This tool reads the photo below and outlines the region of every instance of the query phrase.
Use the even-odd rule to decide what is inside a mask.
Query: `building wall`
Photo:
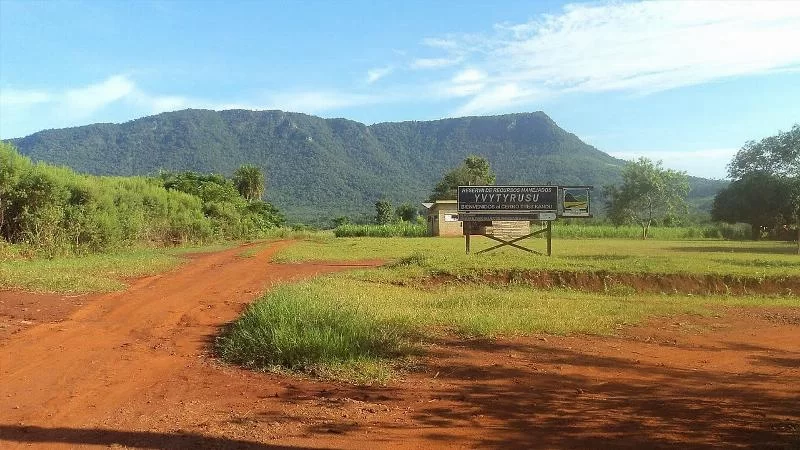
[[[438,212],[438,236],[462,236],[462,223],[456,219],[457,213],[455,206],[451,209],[443,209]]]
[[[463,234],[462,229],[462,223],[456,219],[457,213],[457,205],[454,203],[446,203],[442,204],[436,203],[431,208],[427,217],[429,234],[433,236],[460,236]]]

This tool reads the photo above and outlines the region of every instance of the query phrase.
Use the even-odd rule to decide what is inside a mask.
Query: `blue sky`
[[[21,137],[40,130],[104,122],[121,122],[160,112],[189,108],[230,109],[279,109],[333,117],[343,117],[367,123],[544,110],[562,127],[605,152],[628,159],[643,155],[694,175],[723,179],[727,162],[746,141],[773,135],[800,120],[800,2],[576,2],[534,1],[472,2],[380,1],[100,1],[78,2],[0,0],[0,138]]]

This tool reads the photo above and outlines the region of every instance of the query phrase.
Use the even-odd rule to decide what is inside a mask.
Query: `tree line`
[[[731,184],[717,193],[714,199],[711,214],[712,221],[731,223],[746,223],[751,225],[751,238],[757,240],[765,236],[783,240],[797,240],[800,255],[800,124],[795,124],[790,131],[782,132],[758,141],[749,141],[739,150],[728,166],[729,177],[733,180]],[[643,232],[642,237],[646,239],[648,227],[655,221],[674,223],[682,220],[686,209],[685,199],[689,189],[686,173],[663,169],[659,164],[643,158],[627,165],[623,170],[621,185],[607,187],[609,199],[606,208],[610,218],[616,224],[635,222],[642,226]]]
[[[751,224],[751,238],[756,240],[766,236],[783,240],[797,240],[800,255],[800,124],[795,124],[791,130],[756,141],[747,142],[728,165],[729,176],[733,180],[728,187],[718,192],[714,198],[711,219],[718,222]],[[686,199],[691,188],[687,173],[664,168],[660,162],[654,162],[644,157],[625,164],[621,173],[622,183],[603,186],[607,219],[615,225],[636,224],[642,228],[641,238],[646,240],[651,225],[684,225],[689,219]],[[458,185],[493,185],[496,178],[486,158],[473,155],[466,158],[461,165],[445,173],[430,195],[429,200],[456,199]],[[379,221],[391,207],[380,203],[376,205]]]
[[[782,239],[791,239],[793,234],[798,241],[798,253],[800,253],[800,124],[795,124],[790,131],[782,132],[758,141],[749,141],[740,150],[728,166],[729,177],[734,180],[728,188],[722,191],[716,196],[712,209],[712,217],[716,220],[731,222],[743,222],[751,225],[753,239],[759,239],[765,234]]]
[[[255,237],[285,222],[282,214],[272,205],[261,200],[264,190],[264,179],[259,167],[242,166],[231,180],[220,175],[191,172],[164,172],[152,177],[121,177],[84,175],[67,168],[34,162],[19,154],[11,144],[0,142],[0,234],[5,242],[22,245],[47,256],[74,253],[101,252],[134,245],[170,245]]]

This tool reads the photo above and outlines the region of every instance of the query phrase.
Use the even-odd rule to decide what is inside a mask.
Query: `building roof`
[[[426,209],[430,209],[433,207],[443,205],[457,204],[457,200],[437,200],[434,202],[426,202],[422,203],[422,207],[423,205]]]

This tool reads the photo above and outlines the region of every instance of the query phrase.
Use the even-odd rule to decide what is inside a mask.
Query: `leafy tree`
[[[618,225],[631,222],[639,224],[642,228],[642,239],[646,239],[651,225],[656,221],[668,221],[675,224],[680,217],[686,214],[687,208],[685,200],[689,190],[688,178],[685,173],[663,168],[660,161],[655,163],[645,157],[638,160],[625,165],[622,172],[622,184],[618,186],[612,186],[606,187],[608,200],[606,205],[607,213],[614,224]]]
[[[253,215],[254,215],[258,224],[259,228],[264,229],[283,226],[286,222],[284,215],[273,205],[270,203],[258,200],[248,203],[246,210]]]
[[[758,142],[748,141],[737,153],[728,166],[729,176],[734,179],[742,178],[746,175],[759,172],[786,178],[795,178],[800,177],[800,124],[795,124],[789,132],[780,132],[776,135],[765,138]]]
[[[159,176],[163,182],[163,186],[167,189],[184,192],[199,197],[205,202],[224,202],[234,200],[239,194],[233,183],[229,180],[222,176],[217,174],[206,174],[189,171],[177,173],[167,172],[162,172]]]
[[[780,132],[774,136],[767,137],[757,142],[749,140],[736,154],[728,167],[730,177],[740,181],[736,189],[741,195],[747,195],[753,198],[755,205],[742,205],[749,209],[755,208],[760,210],[771,204],[772,210],[766,215],[792,220],[797,228],[797,253],[800,254],[800,124],[795,124],[790,131]],[[780,187],[780,201],[759,196],[764,187],[751,181],[759,178],[772,177],[769,182]],[[725,191],[720,193],[720,209],[732,195]],[[756,223],[744,221],[755,227]],[[727,220],[728,215],[719,215]],[[754,215],[750,220],[756,220]]]
[[[30,161],[20,155],[16,152],[11,144],[0,141],[0,233],[5,239],[10,240],[10,232],[6,231],[6,212],[11,206],[11,197],[19,181],[23,166],[30,165]]]
[[[712,219],[716,221],[724,221],[730,223],[747,223],[751,225],[751,235],[753,240],[760,239],[762,228],[772,229],[787,222],[792,217],[792,208],[790,197],[786,194],[791,188],[786,179],[762,172],[757,172],[746,175],[742,178],[731,183],[729,187],[717,194],[712,207]]]
[[[496,176],[487,159],[480,156],[472,155],[467,157],[460,166],[446,173],[441,180],[436,186],[430,197],[430,201],[453,199],[457,199],[457,190],[458,186],[474,185],[491,185],[495,184]]]
[[[376,220],[375,218],[377,224],[388,224],[394,221],[394,216],[392,206],[390,202],[386,200],[381,200],[375,203],[376,213]]]
[[[404,203],[397,207],[395,214],[400,220],[408,222],[413,222],[417,218],[418,214],[418,210],[413,206],[409,203]]]
[[[233,181],[241,196],[250,202],[261,199],[265,190],[265,179],[263,173],[260,168],[254,165],[246,164],[239,167],[234,174]]]
[[[346,216],[340,216],[333,219],[332,220],[333,227],[336,228],[343,225],[350,224],[350,218]]]

